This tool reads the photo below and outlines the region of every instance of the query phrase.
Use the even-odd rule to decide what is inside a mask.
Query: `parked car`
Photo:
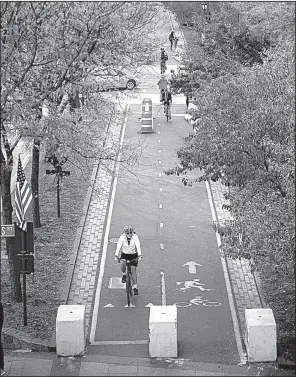
[[[132,74],[119,69],[111,68],[95,68],[91,73],[95,78],[98,85],[97,88],[98,91],[103,91],[113,89],[126,89],[131,90],[138,86],[139,84],[136,74]]]

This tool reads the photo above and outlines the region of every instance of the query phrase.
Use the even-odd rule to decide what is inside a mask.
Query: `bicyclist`
[[[126,283],[126,265],[125,260],[132,260],[138,258],[138,259],[132,262],[131,265],[132,280],[133,284],[132,286],[135,295],[138,295],[137,276],[136,269],[138,262],[141,258],[141,249],[140,242],[139,238],[131,225],[124,227],[124,232],[119,238],[116,249],[115,254],[115,259],[120,260],[121,262],[121,270],[123,274],[122,279],[122,283]],[[121,252],[120,258],[119,256],[119,252]]]
[[[161,48],[161,73],[164,73],[167,68],[166,67],[166,61],[168,60],[168,56],[164,49],[165,48]]]
[[[169,39],[171,47],[171,51],[172,49],[173,43],[175,38],[175,34],[173,30],[172,30],[170,34],[169,35]]]
[[[160,101],[162,101],[162,95],[165,88],[166,90],[168,83],[167,79],[166,79],[164,74],[162,74],[160,79],[157,84],[159,88],[160,92]]]
[[[174,40],[174,44],[175,50],[177,48],[178,40],[179,40],[177,36],[175,36]]]
[[[163,49],[165,48],[161,48],[161,61],[167,62],[166,61],[168,60],[168,56],[165,50]]]
[[[168,107],[168,111],[169,119],[171,119],[171,111],[172,97],[171,92],[166,88],[163,93],[162,96],[163,105],[165,106],[167,103]],[[165,113],[165,108],[164,111]]]

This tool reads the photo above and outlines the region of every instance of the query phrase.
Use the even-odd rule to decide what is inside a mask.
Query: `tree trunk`
[[[40,145],[40,141],[35,139],[33,144],[32,163],[31,183],[33,200],[32,199],[33,207],[33,218],[34,228],[40,228],[41,226],[40,218],[39,201],[39,165]]]
[[[8,253],[9,268],[11,283],[11,292],[13,301],[18,303],[22,302],[22,297],[21,282],[20,275],[15,272],[13,260],[13,252],[11,248],[10,241],[9,243],[10,238],[5,239],[7,240],[6,244],[7,250],[11,250]]]
[[[13,210],[11,198],[11,188],[10,190],[11,182],[11,178],[13,163],[13,159],[12,152],[7,150],[7,162],[1,161],[1,189],[3,197],[2,198],[2,208],[3,224],[12,224],[12,212]],[[6,240],[6,248],[8,256],[10,275],[12,294],[12,300],[15,302],[22,302],[22,294],[20,280],[20,275],[15,273],[13,259],[13,250],[11,246],[11,238],[7,237]]]

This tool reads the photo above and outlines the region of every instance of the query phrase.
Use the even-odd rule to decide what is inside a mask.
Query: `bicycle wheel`
[[[126,278],[126,288],[127,298],[127,302],[128,306],[130,306],[131,290],[131,278],[130,273],[127,273]]]
[[[169,116],[168,109],[168,105],[165,105],[165,115],[168,123]]]

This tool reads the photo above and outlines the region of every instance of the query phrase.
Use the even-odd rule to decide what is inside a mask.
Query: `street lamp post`
[[[63,176],[68,176],[70,175],[70,171],[63,171],[62,169],[62,165],[67,162],[67,158],[62,156],[61,161],[59,161],[56,156],[51,156],[49,157],[45,157],[46,161],[51,163],[55,168],[55,170],[46,170],[46,174],[56,174],[57,182],[57,213],[59,218],[60,216],[60,178],[61,180]]]

